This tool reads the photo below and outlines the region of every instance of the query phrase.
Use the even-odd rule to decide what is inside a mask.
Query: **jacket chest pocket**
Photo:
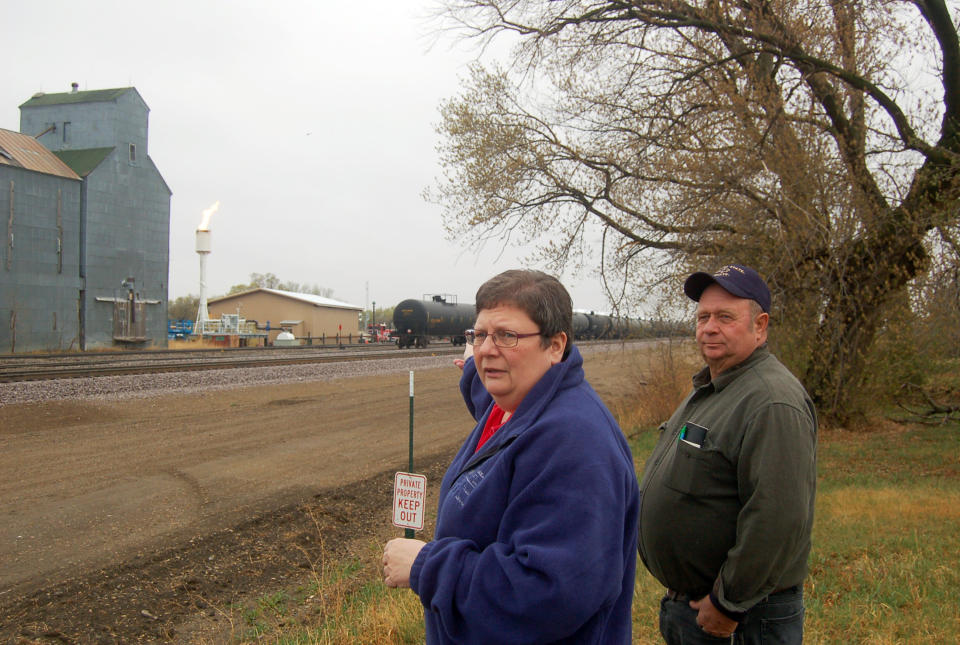
[[[683,494],[701,497],[719,496],[730,491],[726,489],[731,475],[730,464],[722,454],[714,450],[694,447],[682,441],[677,441],[673,460],[665,479],[666,486]]]

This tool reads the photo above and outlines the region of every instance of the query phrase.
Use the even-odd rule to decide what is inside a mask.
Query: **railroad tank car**
[[[465,343],[463,332],[474,324],[476,316],[474,305],[449,302],[447,296],[425,296],[423,300],[410,299],[400,302],[394,309],[394,326],[396,330],[398,348],[418,347],[427,347],[432,339],[449,337],[454,345],[461,345]],[[642,327],[639,321],[624,317],[576,310],[573,314],[574,340],[608,340],[641,337]]]
[[[616,317],[612,319],[612,326],[611,337],[618,339],[637,338],[642,335],[642,326],[639,320],[635,320],[628,317]]]
[[[642,327],[639,321],[625,317],[583,312],[574,312],[574,335],[577,340],[596,340],[634,338],[642,335]]]
[[[418,347],[427,347],[431,339],[449,336],[453,345],[465,345],[464,331],[473,326],[476,316],[474,305],[449,302],[447,297],[436,295],[421,300],[409,299],[400,302],[394,309],[393,323],[398,337],[397,344],[399,348]]]
[[[589,320],[588,337],[592,339],[605,339],[610,338],[613,330],[613,319],[608,315],[591,313],[587,315]]]
[[[589,338],[590,320],[588,315],[583,312],[575,312],[573,314],[573,332],[575,340]]]

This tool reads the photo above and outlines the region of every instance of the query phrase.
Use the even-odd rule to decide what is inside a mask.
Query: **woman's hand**
[[[470,344],[465,344],[464,352],[462,358],[458,358],[453,361],[456,366],[462,370],[466,361],[466,359],[473,355],[474,346]]]
[[[400,538],[396,538],[389,541],[385,546],[382,558],[384,584],[389,587],[409,587],[410,571],[413,563],[421,549],[425,546],[425,542],[419,540]]]

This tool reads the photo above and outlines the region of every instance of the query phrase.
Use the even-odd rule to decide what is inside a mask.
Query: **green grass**
[[[821,431],[818,460],[819,482],[810,571],[805,586],[805,642],[815,644],[957,643],[960,632],[960,481],[960,423],[937,426],[902,426],[890,423],[853,432],[839,430]],[[382,544],[373,537],[367,554],[342,563],[326,563],[332,572],[310,589],[291,592],[271,591],[245,608],[245,629],[234,635],[236,641],[293,644],[411,644],[423,642],[422,607],[413,592],[384,588],[376,565]],[[661,643],[657,625],[658,604],[663,588],[641,567],[638,573],[634,604],[634,643]],[[631,444],[639,474],[656,440],[656,430],[632,431]]]
[[[659,603],[664,591],[662,585],[647,572],[639,558],[632,611],[633,617],[633,643],[662,643],[658,628],[659,612]],[[644,463],[653,450],[659,434],[656,430],[651,429],[644,431],[635,431],[630,442],[638,477],[642,475]]]
[[[941,426],[893,427],[855,433],[829,432],[821,440],[817,510],[806,600],[808,611],[807,629],[811,642],[900,643],[956,643],[960,632],[960,607],[955,590],[960,586],[960,425],[955,423]]]

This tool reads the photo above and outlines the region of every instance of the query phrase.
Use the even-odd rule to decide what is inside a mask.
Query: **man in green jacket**
[[[716,643],[802,643],[803,585],[811,543],[816,477],[817,418],[813,404],[800,382],[769,352],[766,345],[771,297],[766,283],[752,268],[730,264],[714,273],[695,272],[685,281],[684,292],[697,303],[696,340],[706,366],[693,379],[694,388],[662,428],[659,442],[646,464],[641,484],[639,552],[647,568],[667,589],[660,611],[660,630],[667,644]]]

